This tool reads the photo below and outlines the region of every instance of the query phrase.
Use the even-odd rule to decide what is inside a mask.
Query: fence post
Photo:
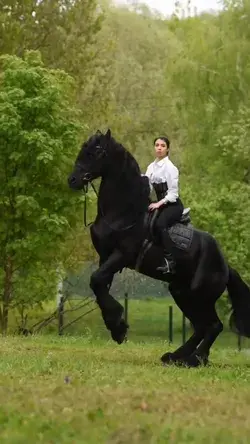
[[[125,292],[124,297],[124,314],[125,322],[128,323],[128,292]]]
[[[173,342],[173,308],[171,304],[169,307],[169,343]]]
[[[237,340],[238,344],[238,351],[241,351],[242,347],[242,340],[241,342],[242,338],[240,334],[238,334],[237,336],[238,342]]]
[[[58,332],[59,336],[63,335],[63,330],[64,318],[63,314],[64,310],[64,299],[62,295],[61,295],[59,300],[58,309]]]

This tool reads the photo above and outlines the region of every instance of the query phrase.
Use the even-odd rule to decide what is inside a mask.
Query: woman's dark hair
[[[154,143],[155,146],[155,142],[159,139],[163,140],[166,144],[168,149],[170,148],[170,142],[168,138],[164,136],[160,136],[156,138],[155,138],[153,143]]]

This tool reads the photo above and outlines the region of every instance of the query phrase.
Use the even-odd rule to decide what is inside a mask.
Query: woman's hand
[[[158,209],[164,204],[165,204],[165,201],[161,200],[162,201],[159,201],[155,203],[151,203],[148,208],[150,212],[151,211],[155,211],[153,210]]]

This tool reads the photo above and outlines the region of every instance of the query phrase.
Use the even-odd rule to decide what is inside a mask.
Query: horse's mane
[[[123,153],[125,157],[126,156],[130,167],[128,171],[131,175],[141,175],[140,167],[139,166],[136,160],[129,150],[125,148],[122,144],[116,141],[114,137],[111,137],[110,141],[112,145],[112,149],[118,152],[119,153]]]
[[[141,212],[145,212],[148,206],[150,190],[148,179],[142,176],[140,168],[136,160],[132,154],[122,144],[118,142],[111,136],[110,144],[112,151],[117,153],[118,157],[123,162],[119,165],[120,169],[121,179],[124,183],[124,203],[126,202],[135,207],[136,211]]]

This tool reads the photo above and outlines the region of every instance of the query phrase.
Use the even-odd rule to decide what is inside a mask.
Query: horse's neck
[[[108,177],[104,177],[101,181],[98,199],[98,204],[101,206],[105,206],[106,210],[111,209],[115,206],[116,208],[124,205],[124,200],[126,200],[126,194],[127,196],[126,188],[126,184],[122,179],[118,180]]]
[[[147,200],[148,199],[144,198],[145,201],[144,206],[146,208],[141,209],[143,206],[142,195],[143,197],[143,185],[140,176],[135,176],[130,179],[125,175],[117,179],[110,177],[106,177],[102,179],[100,186],[98,200],[98,211],[101,212],[109,213],[126,214],[126,212],[137,212],[140,208],[140,211],[145,210],[146,212],[147,204]]]

